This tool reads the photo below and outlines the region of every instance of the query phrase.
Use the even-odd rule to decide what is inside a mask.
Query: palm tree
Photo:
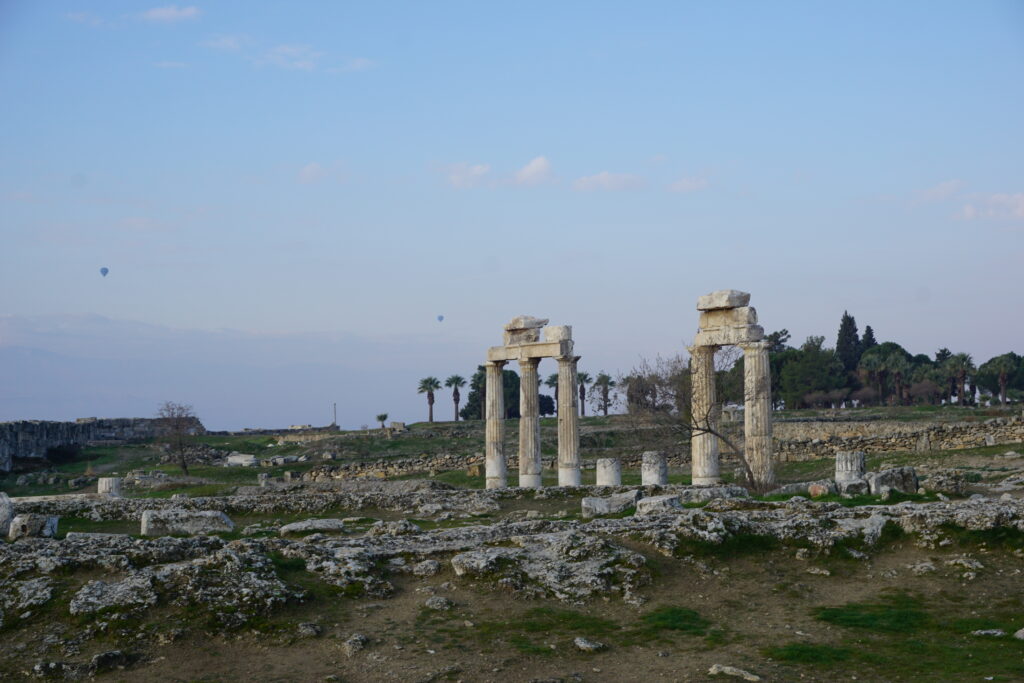
[[[558,397],[558,373],[551,373],[546,379],[544,383],[547,387],[554,389],[554,399],[556,407],[556,413],[557,415]]]
[[[615,381],[606,373],[602,372],[597,375],[592,385],[600,390],[600,405],[604,416],[608,416],[608,411],[610,400],[609,395],[610,389],[616,385]]]
[[[966,381],[968,374],[974,373],[976,369],[973,363],[972,357],[966,353],[956,353],[947,360],[946,364],[956,378],[958,390],[958,405],[966,405]]]
[[[587,372],[577,372],[577,380],[579,388],[579,396],[581,416],[585,416],[586,385],[591,383],[593,381]]]
[[[454,405],[454,421],[458,421],[460,396],[459,388],[466,385],[466,380],[461,376],[456,374],[447,378],[445,382],[445,387],[452,388],[452,394]]]
[[[884,370],[884,363],[882,358],[876,353],[872,353],[863,355],[858,366],[864,375],[866,383],[874,382],[877,388],[877,397],[880,405],[884,402],[883,390]]]
[[[376,421],[380,422],[382,431],[385,429],[385,423],[388,418],[388,413],[384,413],[376,415]]]
[[[432,376],[421,379],[418,388],[418,393],[424,393],[427,395],[428,407],[428,421],[432,423],[433,419],[434,392],[440,389],[442,385],[437,378]]]
[[[909,373],[911,369],[910,363],[906,359],[899,351],[890,354],[890,355],[884,359],[886,369],[892,374],[896,393],[896,404],[901,406],[904,402],[903,400],[904,386],[904,379]]]

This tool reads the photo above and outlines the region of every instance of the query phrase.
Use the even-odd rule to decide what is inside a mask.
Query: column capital
[[[714,345],[698,345],[694,344],[686,347],[691,356],[695,355],[698,353],[715,353],[722,347]]]
[[[503,360],[498,361],[486,361],[482,364],[486,367],[494,367],[501,368],[507,364],[507,361]]]
[[[534,368],[538,366],[541,358],[521,358],[517,360],[520,366],[520,367],[524,368],[532,366]]]
[[[770,343],[764,340],[759,341],[743,342],[736,345],[746,353],[752,351],[767,350]]]

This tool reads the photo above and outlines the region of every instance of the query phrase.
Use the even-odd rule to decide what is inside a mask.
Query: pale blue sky
[[[750,291],[766,328],[834,337],[843,309],[916,354],[945,345],[982,359],[1021,347],[1020,271],[1024,258],[1024,2],[411,3],[113,2],[24,2],[0,6],[0,122],[5,133],[0,155],[0,350],[15,346],[62,354],[61,372],[8,367],[26,387],[0,386],[0,419],[104,413],[151,414],[153,400],[190,400],[213,426],[317,421],[312,408],[337,395],[343,424],[358,425],[385,409],[398,419],[420,419],[419,376],[470,373],[507,320],[520,312],[574,325],[585,370],[627,370],[641,356],[677,353],[694,332],[696,296],[726,286]],[[180,368],[149,377],[146,391],[111,390],[111,403],[61,400],[60,373],[127,352],[123,345],[141,331],[177,342],[181,360],[210,364],[202,382],[182,382]],[[203,335],[259,368],[316,362],[330,369],[290,382],[284,371],[260,391],[216,370],[228,363]],[[166,357],[169,346],[134,346],[139,361]]]

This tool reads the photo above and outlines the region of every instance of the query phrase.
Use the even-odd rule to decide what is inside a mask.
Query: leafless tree
[[[196,417],[191,405],[167,401],[160,406],[157,412],[157,420],[159,421],[160,433],[164,441],[172,451],[177,454],[180,466],[184,475],[188,476],[188,468],[186,454],[186,437],[195,429]]]

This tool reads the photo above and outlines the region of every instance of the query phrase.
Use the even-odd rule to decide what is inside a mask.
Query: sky
[[[681,353],[697,329],[696,297],[724,287],[748,291],[766,331],[787,328],[796,343],[817,333],[833,344],[843,310],[916,355],[947,346],[982,361],[1009,350],[1024,353],[1020,292],[1024,243],[1024,4],[1018,1],[929,2],[385,2],[11,2],[0,3],[0,240],[0,420],[152,415],[163,400],[191,403],[210,429],[328,423],[335,401],[341,426],[358,427],[384,411],[396,420],[425,420],[426,401],[414,391],[422,376],[471,375],[510,318],[525,313],[573,326],[581,371],[623,373],[645,358]],[[441,392],[437,415],[449,419],[448,393]]]

